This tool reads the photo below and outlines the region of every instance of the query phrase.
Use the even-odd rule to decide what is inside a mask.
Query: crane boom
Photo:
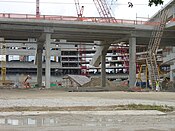
[[[77,14],[78,17],[82,17],[83,16],[84,6],[81,6],[80,8],[79,0],[74,0],[76,8]]]
[[[40,4],[39,0],[36,0],[36,18],[39,18],[40,17],[40,13],[39,2]]]
[[[112,23],[110,22],[115,23],[118,22],[116,20],[112,15],[111,10],[106,1],[107,0],[93,0],[94,3],[100,16],[101,17],[105,18],[105,22]]]

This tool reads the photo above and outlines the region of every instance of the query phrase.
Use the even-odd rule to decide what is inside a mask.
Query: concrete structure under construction
[[[36,56],[34,60],[37,68],[37,81],[38,85],[42,85],[42,68],[44,67],[42,63],[42,55],[45,59],[45,84],[48,89],[50,87],[51,67],[52,69],[51,60],[50,62],[51,56],[62,56],[61,52],[59,50],[60,45],[70,45],[74,42],[80,43],[76,45],[81,45],[89,43],[92,47],[95,45],[97,46],[96,51],[90,63],[90,64],[94,66],[98,66],[101,62],[101,77],[102,79],[101,84],[102,88],[106,86],[106,63],[105,65],[106,55],[109,47],[118,43],[124,43],[129,45],[129,86],[132,87],[134,86],[136,79],[136,45],[147,45],[151,36],[151,32],[154,30],[154,26],[158,19],[156,16],[148,21],[143,21],[119,20],[115,23],[103,23],[103,18],[83,18],[82,21],[78,21],[77,17],[68,17],[60,16],[56,17],[50,16],[41,16],[37,20],[35,15],[2,14],[0,14],[0,37],[5,40],[0,42],[8,44],[12,43],[11,47],[14,47],[18,44],[23,44],[29,45],[27,50],[27,55],[23,49],[19,50],[19,49],[13,51],[9,49],[8,55],[13,54],[18,54],[31,56],[30,55]],[[175,34],[174,30],[175,24],[173,20],[174,16],[174,1],[172,1],[164,8],[162,10],[169,8],[170,10],[168,17],[169,17],[164,34],[161,41],[161,46],[174,45],[175,38]],[[31,47],[35,49],[35,54],[33,54],[33,51],[30,51]],[[6,63],[9,67],[13,65]],[[59,65],[55,64],[54,66],[58,67]],[[29,67],[31,65],[25,65]],[[59,59],[59,57],[56,58]]]

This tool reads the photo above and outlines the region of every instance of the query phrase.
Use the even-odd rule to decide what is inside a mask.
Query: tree
[[[149,4],[150,8],[154,3],[156,5],[154,6],[163,5],[164,1],[165,0],[149,0],[148,6]]]

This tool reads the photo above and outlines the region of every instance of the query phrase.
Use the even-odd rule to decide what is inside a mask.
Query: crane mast
[[[93,0],[94,3],[100,16],[101,17],[105,18],[105,22],[112,23],[116,23],[117,21],[116,20],[112,15],[111,10],[106,1],[107,0]]]
[[[36,18],[39,18],[40,17],[40,13],[39,2],[40,4],[39,0],[36,0]]]

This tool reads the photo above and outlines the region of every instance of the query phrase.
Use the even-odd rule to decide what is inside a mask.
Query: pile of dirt
[[[162,90],[165,91],[175,92],[175,82],[170,81],[166,81],[166,80],[162,82]]]
[[[91,80],[87,83],[82,86],[83,87],[101,87],[101,78],[97,77],[93,77],[95,78],[91,78]],[[115,88],[115,84],[114,84],[108,80],[107,81],[106,86],[111,88]]]
[[[129,82],[124,82],[124,85],[122,81],[122,83],[116,83],[112,81],[107,80],[106,83],[106,87],[108,88],[105,88],[111,91],[128,91],[129,89],[128,84],[125,84]],[[91,80],[87,83],[82,86],[83,87],[88,87],[97,88],[101,88],[101,78],[97,77],[93,77],[95,78],[91,78]]]

